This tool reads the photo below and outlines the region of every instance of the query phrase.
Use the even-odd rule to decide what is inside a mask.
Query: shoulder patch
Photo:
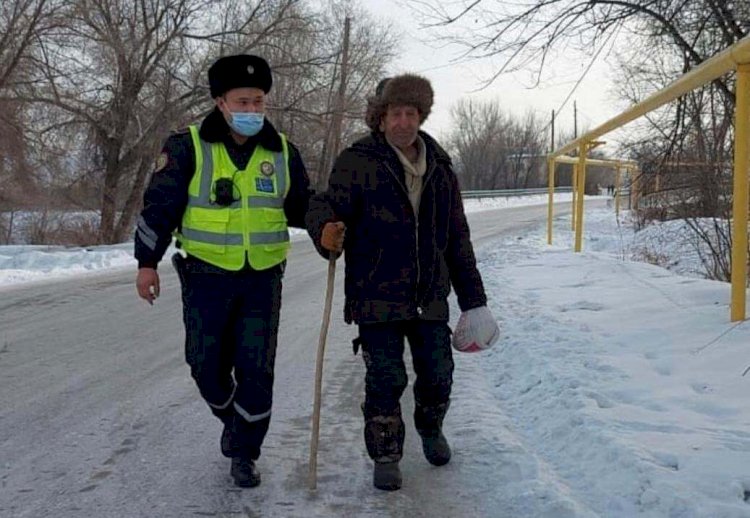
[[[166,152],[162,152],[157,158],[155,161],[154,166],[154,172],[159,172],[165,168],[168,162],[168,156]]]

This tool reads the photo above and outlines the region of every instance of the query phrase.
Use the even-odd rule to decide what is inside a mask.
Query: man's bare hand
[[[159,276],[156,270],[157,269],[144,267],[138,270],[136,281],[136,287],[139,296],[151,304],[159,297],[160,291],[160,283]]]

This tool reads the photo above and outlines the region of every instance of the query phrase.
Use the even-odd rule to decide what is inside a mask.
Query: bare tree
[[[341,60],[344,20],[348,16],[351,21],[351,29],[345,90],[341,141],[345,142],[364,130],[364,113],[367,96],[371,95],[377,82],[384,77],[386,65],[393,59],[396,51],[396,38],[390,27],[380,24],[354,2],[347,0],[332,0],[313,16],[309,16],[293,37],[278,41],[270,51],[277,61],[287,64],[276,69],[277,84],[272,94],[273,104],[270,112],[282,129],[286,130],[301,149],[314,185],[321,189],[325,186],[333,158],[331,148],[335,95],[341,81]]]
[[[272,32],[281,30],[296,0],[259,0],[255,2],[194,0],[155,0],[148,2],[132,2],[128,0],[70,0],[63,11],[64,24],[45,39],[36,57],[36,85],[25,92],[24,101],[43,105],[58,114],[57,120],[39,130],[49,133],[73,131],[86,136],[82,152],[68,174],[75,183],[80,172],[87,174],[94,170],[100,194],[100,213],[99,241],[106,243],[121,241],[129,232],[154,157],[169,131],[194,119],[206,105],[204,77],[209,60],[224,52],[240,51],[256,45]],[[206,14],[219,11],[225,14],[214,19]]]
[[[55,15],[59,2],[52,0],[6,0],[0,4],[0,243],[13,243],[16,210],[30,207],[36,200],[37,193],[34,170],[31,164],[30,152],[26,137],[28,128],[24,116],[27,106],[15,97],[13,87],[28,80],[29,58],[37,47],[39,39],[56,24]]]
[[[682,55],[691,69],[716,53],[716,48],[725,48],[738,41],[750,32],[750,5],[746,2],[726,2],[722,0],[685,0],[678,2],[647,0],[532,0],[526,3],[472,0],[450,3],[427,0],[407,0],[425,26],[434,28],[440,39],[449,41],[464,48],[463,56],[469,58],[501,57],[502,62],[489,81],[508,71],[533,69],[540,76],[549,58],[569,47],[584,51],[596,58],[617,31],[627,29],[644,36],[665,40]],[[728,95],[732,95],[724,80],[718,79],[715,83]],[[712,45],[705,45],[700,42],[705,33],[712,33]]]
[[[750,34],[750,3],[715,0],[685,0],[678,2],[660,2],[652,0],[535,0],[525,4],[493,2],[489,0],[476,0],[451,4],[415,0],[408,2],[422,15],[425,22],[439,28],[450,40],[464,46],[464,57],[477,58],[500,55],[502,64],[488,81],[507,71],[533,68],[539,78],[548,59],[568,47],[588,51],[594,60],[615,34],[628,38],[628,48],[620,50],[626,54],[623,97],[638,102],[712,56]],[[705,260],[710,277],[729,279],[731,236],[726,226],[731,198],[730,171],[726,164],[731,162],[735,89],[733,76],[717,78],[712,84],[686,95],[671,105],[649,115],[630,143],[632,155],[644,161],[641,175],[635,184],[647,195],[641,217],[680,217],[687,221],[700,243],[711,251]],[[470,32],[460,32],[461,24],[471,19],[474,23]],[[713,222],[707,225],[703,218],[710,218]]]
[[[7,0],[0,4],[0,201],[15,207],[29,198],[34,187],[32,169],[29,164],[27,145],[24,136],[26,132],[23,116],[25,105],[16,99],[13,93],[13,86],[26,80],[29,63],[28,59],[37,47],[39,38],[50,30],[56,22],[55,17],[58,2],[47,0]]]
[[[97,210],[100,215],[96,241],[104,243],[120,242],[129,235],[153,161],[168,133],[198,120],[212,108],[205,83],[206,69],[220,55],[249,52],[265,56],[274,68],[275,84],[270,100],[269,117],[298,144],[308,164],[315,164],[330,135],[331,104],[328,92],[336,82],[340,42],[337,37],[344,7],[359,17],[353,36],[346,109],[352,120],[361,119],[360,107],[394,52],[389,29],[373,22],[348,2],[333,3],[316,12],[303,0],[152,0],[143,3],[126,0],[14,0],[24,14],[8,11],[7,20],[32,20],[30,8],[39,8],[40,22],[28,29],[30,42],[14,70],[24,72],[22,80],[5,89],[0,83],[0,107],[9,107],[0,132],[9,137],[0,139],[0,153],[4,145],[11,151],[29,150],[24,157],[48,196],[45,207],[75,206]],[[12,42],[21,42],[21,23]],[[343,130],[350,133],[356,124],[346,123]],[[8,48],[0,57],[15,56]],[[0,77],[8,68],[1,61]]]
[[[650,220],[683,219],[691,230],[691,241],[702,260],[708,277],[728,281],[731,273],[731,254],[732,238],[728,222],[731,218],[734,96],[734,79],[729,76],[723,84],[712,83],[690,93],[647,117],[635,127],[624,146],[641,165],[640,174],[634,183],[640,194],[636,220],[637,225],[646,225]],[[656,39],[649,39],[649,46],[657,51],[636,55],[631,52],[623,52],[621,68],[632,79],[622,86],[620,93],[623,98],[636,102],[652,91],[663,87],[691,67],[687,58],[676,49]],[[705,31],[695,43],[699,48],[717,48],[725,40],[713,31]]]
[[[40,35],[46,32],[54,22],[54,15],[59,3],[53,0],[6,0],[0,4],[0,91],[4,91],[14,80],[17,72],[23,68],[30,50],[36,43]]]
[[[477,102],[469,100],[461,100],[452,109],[455,130],[449,135],[449,142],[463,189],[501,189],[535,187],[543,185],[543,169],[545,162],[545,137],[542,123],[531,113],[520,119],[502,111],[497,101]]]

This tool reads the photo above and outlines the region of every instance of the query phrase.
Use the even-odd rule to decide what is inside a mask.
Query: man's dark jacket
[[[428,134],[419,131],[426,145],[427,164],[417,221],[405,186],[403,166],[382,133],[376,132],[357,141],[338,157],[330,178],[328,190],[311,198],[306,221],[308,231],[322,256],[328,257],[328,252],[320,247],[321,228],[329,221],[343,221],[346,225],[344,248],[346,268],[345,291],[345,320],[349,323],[371,323],[417,318],[447,321],[449,317],[447,299],[453,284],[462,311],[487,304],[486,298],[472,247],[457,180],[449,156]]]

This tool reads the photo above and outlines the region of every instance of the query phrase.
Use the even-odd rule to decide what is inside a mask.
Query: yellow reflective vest
[[[258,145],[244,170],[237,170],[223,143],[209,143],[200,139],[197,126],[189,126],[195,151],[195,171],[188,188],[188,201],[182,221],[181,231],[177,236],[183,250],[190,255],[227,270],[240,270],[245,264],[246,257],[251,267],[256,270],[268,269],[284,261],[290,246],[287,222],[283,207],[290,183],[288,164],[288,146],[285,136],[280,133],[283,152],[272,152]],[[215,183],[222,178],[233,180],[235,201],[230,206],[218,206],[215,201]]]

